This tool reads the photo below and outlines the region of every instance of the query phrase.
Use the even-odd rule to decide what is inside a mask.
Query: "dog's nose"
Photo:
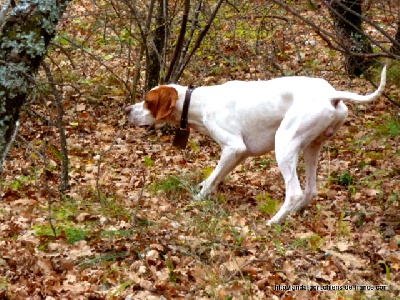
[[[128,114],[132,109],[132,108],[131,104],[129,107],[128,105],[125,109],[125,112]]]

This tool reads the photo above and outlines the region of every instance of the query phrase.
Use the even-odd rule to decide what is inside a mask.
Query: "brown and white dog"
[[[305,77],[285,77],[264,81],[232,81],[221,85],[200,87],[193,91],[188,114],[188,122],[189,126],[211,137],[220,145],[222,152],[218,165],[209,177],[201,184],[202,188],[197,198],[201,198],[210,194],[230,171],[248,157],[262,155],[274,149],[279,168],[285,181],[286,193],[284,203],[276,214],[267,224],[282,222],[290,212],[305,208],[317,193],[316,184],[316,175],[318,156],[322,144],[342,126],[348,113],[347,107],[342,101],[367,102],[377,99],[383,92],[386,81],[386,66],[381,72],[381,84],[374,93],[364,96],[355,93],[335,90],[328,82],[322,79]],[[173,84],[158,86],[147,93],[144,102],[126,107],[128,120],[136,126],[149,125],[159,122],[179,124],[187,87]],[[301,188],[296,171],[298,156],[303,151],[306,170],[306,181],[304,193]]]

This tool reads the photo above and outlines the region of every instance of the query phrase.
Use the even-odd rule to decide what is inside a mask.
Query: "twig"
[[[70,39],[66,38],[64,38],[65,40],[73,46],[80,50],[91,58],[96,61],[102,66],[109,72],[119,81],[124,84],[125,88],[129,91],[129,87],[127,83],[110,67],[106,64],[99,58],[95,55],[86,50],[83,45],[80,45]]]
[[[184,63],[180,66],[176,73],[176,78],[172,78],[173,81],[177,81],[181,76],[186,67],[189,63],[192,57],[197,50],[200,46],[203,40],[207,34],[209,29],[210,29],[211,25],[215,18],[224,0],[219,0],[217,4],[215,6],[207,23],[199,34],[198,38],[195,42],[193,47],[190,52],[187,56]]]
[[[29,117],[34,118],[38,118],[40,119],[49,125],[56,127],[57,127],[57,124],[50,119],[30,109],[26,107],[21,110],[25,111],[29,116]]]
[[[393,44],[397,46],[400,46],[400,44],[394,39],[385,31],[379,26],[367,18],[346,6],[344,4],[337,0],[332,0],[343,9],[365,22],[374,28],[385,37]],[[340,14],[326,1],[322,1],[322,3],[330,9],[334,11],[340,18],[355,29],[357,29],[355,26]],[[385,50],[379,44],[374,42],[371,38],[368,39],[372,42],[376,44],[375,45],[383,50]]]
[[[238,8],[237,8],[236,4],[235,4],[230,1],[226,0],[227,5],[231,6],[237,13],[240,13],[240,9]]]
[[[46,168],[47,170],[48,163],[46,154],[47,142],[46,138],[44,139],[43,148],[43,155],[42,155],[44,163],[43,169],[44,183],[43,181],[44,186],[44,190],[47,198],[48,212],[48,216],[47,218],[52,231],[55,238],[57,237],[56,229],[53,223],[52,214],[52,201],[48,183],[47,173]]]
[[[183,47],[181,56],[179,62],[177,66],[178,67],[182,65],[186,56],[190,45],[192,40],[195,33],[195,31],[199,23],[199,17],[201,9],[202,3],[202,2],[203,1],[199,0],[194,15],[194,17],[191,23],[192,23],[189,35],[188,34],[187,40],[184,47]],[[177,68],[175,68],[174,71],[176,71]]]
[[[102,158],[105,154],[111,150],[116,143],[116,139],[114,139],[114,142],[110,145],[108,149],[105,150],[98,155],[98,161],[99,161],[97,170],[96,185],[97,198],[100,203],[102,203],[101,199],[100,190],[100,182],[99,184],[100,176],[101,162]]]
[[[186,32],[187,22],[188,24],[188,18],[190,7],[190,2],[189,0],[185,0],[184,3],[184,9],[182,17],[181,26],[179,34],[175,48],[170,64],[170,66],[165,77],[165,81],[168,82],[170,81],[174,72],[179,66],[175,65],[178,60],[179,62],[179,59],[182,53],[182,49],[184,44],[184,40]],[[175,81],[174,78],[171,80]]]
[[[137,226],[136,225],[137,218],[137,214],[142,203],[144,190],[146,185],[145,186],[146,178],[144,170],[143,168],[142,171],[142,187],[138,198],[136,207],[132,217],[131,225],[131,229],[132,229]]]
[[[68,167],[69,163],[67,141],[65,131],[63,124],[63,119],[62,96],[59,92],[56,85],[54,78],[48,65],[44,62],[42,62],[42,66],[45,71],[47,77],[50,85],[53,91],[55,98],[55,102],[57,110],[57,121],[56,125],[59,131],[60,136],[61,152],[61,180],[59,190],[64,191],[69,188],[69,180]]]
[[[243,277],[244,277],[242,271],[243,268],[254,263],[261,262],[267,262],[267,260],[262,258],[258,258],[254,259],[251,259],[247,261],[243,264],[240,267],[236,260],[235,261],[237,265],[238,269],[234,272],[232,273],[228,279],[228,282],[232,280],[238,273]],[[284,270],[270,270],[270,272],[281,272]]]
[[[14,141],[17,134],[18,130],[20,124],[18,120],[15,123],[13,133],[10,139],[5,148],[4,152],[1,154],[0,159],[0,173],[2,173],[3,167],[3,163],[11,146]]]
[[[72,57],[68,50],[64,48],[61,44],[57,44],[53,42],[51,42],[51,45],[58,48],[68,59],[69,63],[70,62],[73,69],[76,69],[76,66]],[[51,56],[52,55],[47,55],[47,58],[52,61],[53,64],[56,65],[59,70],[60,70],[60,67],[58,65]],[[65,62],[65,60],[61,60],[64,62]]]
[[[142,35],[142,42],[140,48],[139,54],[136,61],[135,68],[135,72],[133,77],[132,84],[131,98],[130,100],[131,104],[135,103],[136,96],[137,92],[137,86],[139,82],[141,67],[141,63],[143,56],[147,50],[147,34]],[[154,6],[154,1],[151,1],[148,14],[145,23],[145,29],[144,29],[146,33],[150,31],[151,20],[152,18],[152,13]],[[139,17],[136,15],[137,11],[133,8],[131,8],[133,13],[134,18],[137,22],[139,24],[139,28],[141,28],[139,20]],[[142,33],[142,28],[141,31]]]
[[[28,146],[26,147],[31,149],[31,151],[33,151],[43,162],[45,159],[42,154],[33,147],[32,148],[31,142],[27,140],[20,134],[18,134],[17,137],[19,139]]]
[[[323,29],[319,26],[302,15],[288,5],[279,0],[270,0],[281,7],[294,16],[299,19],[312,28],[319,37],[327,44],[329,48],[342,53],[347,53],[353,56],[361,56],[367,58],[385,57],[394,59],[398,60],[400,56],[386,51],[373,39],[370,36],[366,35],[366,38],[375,45],[380,48],[384,52],[374,53],[361,53],[349,50],[344,43],[333,34],[328,31]],[[361,19],[369,24],[391,41],[393,41],[393,38],[390,38],[386,32],[385,32],[375,24],[366,18],[361,15]],[[323,1],[324,4],[329,8],[331,7]],[[353,26],[348,20],[343,20]],[[360,16],[360,15],[352,11],[356,16]],[[340,4],[341,6],[344,4]],[[335,13],[337,13],[334,9]]]

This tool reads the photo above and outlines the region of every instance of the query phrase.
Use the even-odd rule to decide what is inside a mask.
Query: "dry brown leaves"
[[[0,187],[0,298],[5,299],[339,299],[394,299],[400,295],[400,220],[399,207],[400,185],[399,138],[376,134],[376,127],[387,113],[387,104],[383,99],[367,107],[352,106],[349,118],[342,130],[323,148],[318,171],[319,195],[305,213],[292,215],[283,226],[265,227],[265,221],[271,216],[260,206],[272,199],[282,200],[284,196],[283,182],[272,154],[259,158],[249,159],[229,175],[210,201],[192,202],[191,191],[216,164],[220,149],[209,139],[193,131],[188,150],[178,151],[171,146],[171,138],[158,131],[151,135],[126,123],[122,108],[127,103],[118,92],[103,96],[94,103],[91,97],[74,98],[74,91],[66,89],[64,105],[69,149],[71,189],[61,196],[58,191],[59,177],[58,132],[41,120],[34,120],[23,114],[20,133],[29,144],[18,138],[5,164]],[[44,166],[40,156],[44,148],[42,140],[47,140],[46,152],[48,165]],[[343,86],[344,79],[331,75],[335,86]],[[351,175],[352,182],[349,187],[339,183],[347,178],[344,172]],[[51,216],[56,236],[49,225],[49,200],[52,205]],[[89,93],[93,86],[82,86],[82,93]],[[44,114],[51,104],[47,108],[33,107]],[[353,85],[364,87],[364,82],[360,80]],[[304,166],[300,161],[299,173],[303,174]],[[50,188],[45,189],[45,180]]]

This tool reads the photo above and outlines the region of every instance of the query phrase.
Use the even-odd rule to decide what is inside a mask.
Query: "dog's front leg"
[[[226,146],[222,147],[222,153],[219,161],[216,167],[207,179],[200,184],[202,188],[199,194],[194,197],[198,200],[202,199],[210,194],[215,190],[219,183],[223,180],[225,176],[239,164],[248,156],[246,146],[242,143],[237,143],[236,145]]]

